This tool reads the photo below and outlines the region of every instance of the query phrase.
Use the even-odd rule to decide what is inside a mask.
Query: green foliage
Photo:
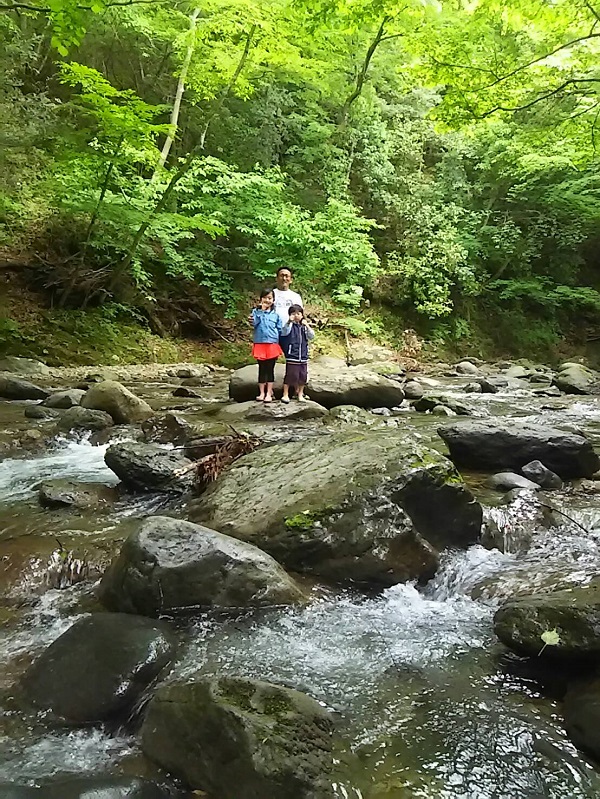
[[[0,18],[0,244],[41,265],[35,278],[61,307],[123,304],[148,311],[164,302],[196,318],[198,287],[229,316],[237,312],[241,299],[283,265],[291,267],[306,296],[331,296],[342,327],[355,334],[381,334],[362,313],[365,299],[378,299],[445,341],[469,341],[475,328],[466,317],[472,307],[499,309],[508,321],[497,326],[508,341],[529,336],[531,345],[552,348],[572,318],[595,324],[600,318],[595,252],[600,230],[600,181],[597,156],[598,82],[596,65],[597,11],[577,0],[534,6],[518,1],[483,0],[476,5],[353,0],[288,3],[284,0],[208,0],[197,13],[183,4],[119,4],[98,0],[85,7],[73,0],[51,0],[50,4],[9,11]],[[100,333],[111,348],[110,319]]]

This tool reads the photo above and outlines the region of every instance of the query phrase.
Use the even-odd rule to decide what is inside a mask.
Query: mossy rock
[[[414,444],[397,430],[376,431],[357,429],[305,441],[300,449],[296,443],[271,446],[242,457],[210,487],[200,499],[192,501],[189,509],[190,517],[226,534],[255,544],[292,569],[317,574],[331,579],[389,586],[410,579],[427,579],[437,570],[437,548],[468,545],[478,540],[483,512],[448,459],[437,452]]]
[[[221,677],[189,683],[173,683],[160,688],[150,703],[142,729],[142,748],[145,755],[182,780],[191,790],[201,790],[221,799],[333,799],[332,776],[333,767],[332,746],[333,724],[328,712],[313,699],[295,690],[255,680]]]

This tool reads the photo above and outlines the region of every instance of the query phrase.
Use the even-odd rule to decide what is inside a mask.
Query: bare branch
[[[344,103],[339,116],[339,123],[342,127],[346,124],[349,111],[353,103],[360,97],[367,75],[370,63],[377,48],[384,36],[385,28],[391,17],[385,16],[382,21],[375,37],[369,46],[364,60],[356,81],[355,87]]]
[[[49,7],[34,5],[27,3],[15,2],[13,3],[0,3],[0,10],[14,11],[23,10],[33,11],[38,13],[47,14],[52,13]],[[159,4],[167,0],[115,0],[115,2],[110,2],[106,4],[105,9],[113,7],[123,7],[141,4]],[[75,7],[79,10],[83,10],[92,11],[92,6],[82,5]]]
[[[552,90],[544,94],[538,96],[529,102],[518,106],[508,107],[498,105],[492,108],[480,115],[476,115],[476,119],[483,119],[499,111],[510,112],[517,112],[529,109],[535,105],[556,96],[569,86],[573,86],[582,83],[600,83],[600,78],[576,78],[567,80]]]
[[[600,22],[600,13],[597,11],[595,9],[588,0],[584,0],[584,4],[593,15],[594,16],[596,20]]]

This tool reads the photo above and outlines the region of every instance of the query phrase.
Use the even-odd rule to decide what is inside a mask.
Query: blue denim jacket
[[[264,343],[275,344],[279,343],[279,339],[282,327],[281,319],[275,310],[264,311],[260,309],[255,308],[252,313],[254,329],[254,334],[253,339],[254,343]]]

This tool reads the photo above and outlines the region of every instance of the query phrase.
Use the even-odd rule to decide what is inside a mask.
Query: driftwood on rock
[[[193,463],[179,471],[182,476],[192,470],[196,470],[195,481],[197,489],[201,491],[209,484],[217,479],[223,470],[229,466],[238,458],[255,450],[261,443],[260,438],[244,433],[239,433],[234,431],[232,435],[204,438],[192,441],[185,447],[186,456],[193,459]]]

